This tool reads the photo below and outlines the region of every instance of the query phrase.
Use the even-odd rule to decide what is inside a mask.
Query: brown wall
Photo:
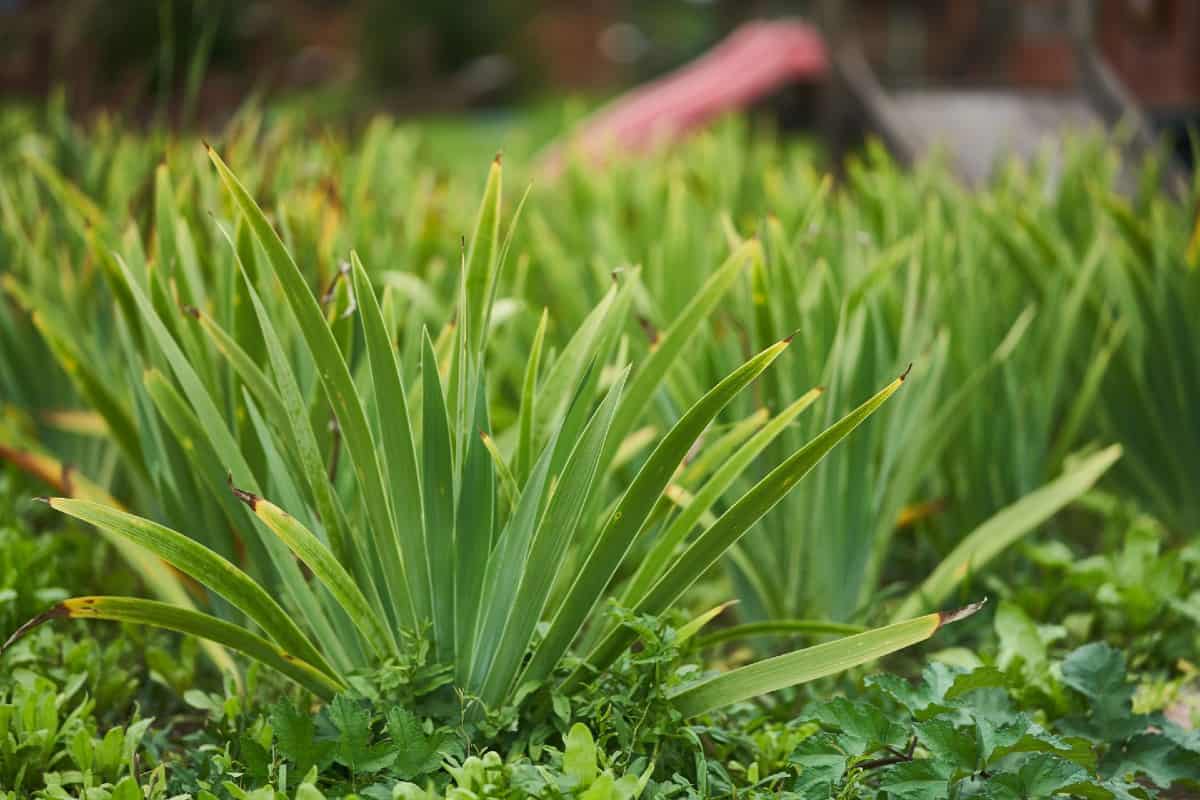
[[[1160,0],[1156,2],[1134,2],[1130,0],[1111,1],[1105,3],[1100,17],[1097,36],[1100,46],[1114,68],[1128,87],[1146,106],[1165,108],[1200,105],[1200,3],[1193,0]]]

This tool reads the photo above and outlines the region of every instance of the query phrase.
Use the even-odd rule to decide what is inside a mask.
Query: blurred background
[[[1167,136],[1182,163],[1190,159],[1186,130],[1200,118],[1200,3],[1183,0],[859,0],[852,2],[717,0],[587,0],[501,0],[462,3],[360,0],[0,0],[0,92],[5,102],[40,102],[59,87],[74,115],[113,110],[135,120],[217,127],[249,97],[298,98],[318,114],[351,122],[383,110],[400,115],[497,114],[542,99],[574,95],[593,105],[696,59],[749,20],[788,18],[812,24],[816,44],[763,46],[826,48],[834,57],[788,68],[706,113],[720,113],[729,103],[767,108],[784,126],[818,128],[838,146],[854,143],[863,130],[875,130],[906,157],[929,146],[921,132],[933,128],[943,137],[989,137],[989,131],[1031,128],[1034,140],[1066,119],[1112,125],[1133,118],[1131,138]],[[730,63],[723,74],[734,78],[745,66]],[[963,172],[979,170],[964,155]]]

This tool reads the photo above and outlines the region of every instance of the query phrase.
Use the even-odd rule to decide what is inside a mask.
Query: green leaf
[[[1015,662],[1023,665],[1023,674],[1030,678],[1040,677],[1047,668],[1048,660],[1046,645],[1038,631],[1037,627],[1021,607],[1008,601],[1002,601],[996,611],[994,626],[1000,642],[998,661],[1001,668],[1006,669]]]
[[[267,376],[251,358],[247,352],[209,315],[197,309],[191,309],[190,314],[196,319],[222,355],[226,358],[246,387],[261,405],[266,416],[279,431],[286,431],[290,429],[288,412],[282,400]]]
[[[124,537],[101,527],[101,533],[147,586],[151,593],[163,601],[179,607],[195,609],[194,603],[176,574],[162,561],[144,548]],[[73,472],[51,457],[38,453],[16,451],[0,442],[0,458],[10,461],[59,489],[69,489],[74,497],[90,501],[111,508],[118,504],[115,500],[86,476]],[[237,677],[237,669],[229,654],[218,645],[207,641],[202,644],[205,651],[223,673]],[[60,485],[63,475],[70,475],[69,485]]]
[[[678,629],[676,636],[676,643],[681,644],[692,638],[710,622],[725,611],[734,601],[730,601],[714,607],[692,619]]]
[[[821,732],[805,738],[795,749],[788,760],[800,768],[800,772],[795,789],[804,796],[811,797],[833,796],[833,787],[841,782],[845,774],[849,758],[840,748],[832,734]]]
[[[511,580],[520,577],[520,586],[508,617],[482,694],[486,702],[498,703],[506,691],[515,684],[540,680],[545,676],[537,668],[537,655],[521,680],[517,679],[521,661],[529,646],[563,564],[569,546],[574,539],[590,496],[598,481],[600,460],[625,383],[627,372],[623,372],[613,384],[570,451],[542,518],[532,539],[526,564],[504,566]],[[569,438],[560,441],[569,444]]]
[[[465,329],[469,338],[469,352],[476,358],[482,351],[486,334],[485,327],[490,313],[499,260],[499,232],[502,176],[501,159],[497,156],[490,168],[481,204],[466,260],[465,293],[466,298]]]
[[[806,393],[769,421],[729,458],[725,460],[703,487],[680,512],[656,541],[631,580],[621,601],[624,606],[633,607],[641,600],[668,566],[678,547],[733,483],[742,476],[756,457],[789,426],[796,417],[815,402],[823,390],[815,389]]]
[[[316,725],[312,715],[296,708],[290,702],[282,701],[271,707],[269,716],[275,741],[281,755],[291,761],[297,773],[303,775],[315,766],[323,770],[332,762],[334,741],[316,741]]]
[[[1025,496],[996,514],[967,535],[895,612],[893,619],[900,619],[917,613],[922,606],[939,605],[970,572],[979,569],[1004,550],[1089,489],[1121,455],[1121,446],[1113,445],[1094,454],[1069,468],[1062,476]]]
[[[694,540],[634,608],[637,615],[661,614],[674,602],[761,518],[785,496],[828,452],[879,408],[904,383],[903,375],[806,444],[773,470],[740,498],[710,527]],[[616,629],[602,640],[586,659],[592,667],[602,669],[610,665],[632,639],[632,632],[627,629]],[[581,674],[581,667],[569,682]]]
[[[392,632],[376,614],[354,580],[326,546],[299,521],[274,504],[256,495],[233,488],[234,492],[300,560],[310,568],[315,576],[323,583],[347,614],[352,622],[378,654],[382,655],[396,652],[396,643]]]
[[[515,507],[521,492],[515,477],[509,468],[494,439],[485,431],[480,431],[480,439],[492,460],[493,473],[498,481],[509,508]]]
[[[836,729],[843,734],[841,741],[845,742],[848,736],[854,743],[847,747],[853,755],[860,755],[885,747],[903,748],[909,734],[906,729],[888,717],[882,709],[870,704],[854,702],[846,698],[836,698],[815,708],[815,717],[822,725]]]
[[[253,620],[281,646],[337,680],[339,675],[320,654],[283,608],[256,582],[230,562],[189,538],[169,528],[131,514],[88,501],[52,497],[49,502],[52,508],[117,535],[144,547],[184,573],[212,589]]]
[[[792,620],[784,619],[742,624],[725,627],[701,637],[698,643],[701,648],[712,647],[726,642],[757,637],[779,637],[801,635],[824,635],[833,634],[841,636],[853,635],[868,630],[864,626],[846,623],[829,622],[820,620]]]
[[[1094,715],[1102,722],[1111,722],[1130,716],[1135,687],[1127,682],[1125,655],[1104,642],[1097,642],[1082,646],[1071,653],[1063,660],[1060,668],[1063,684],[1084,695],[1091,703]]]
[[[1103,774],[1119,779],[1127,777],[1144,776],[1157,786],[1165,789],[1182,782],[1200,783],[1200,754],[1180,747],[1167,736],[1161,734],[1143,733],[1132,738],[1109,751],[1102,766]]]
[[[576,780],[579,786],[589,786],[596,778],[599,772],[596,746],[591,732],[587,726],[581,723],[575,723],[564,738],[563,769],[566,774]]]
[[[485,444],[491,439],[487,434],[489,426],[486,383],[481,376],[476,389],[474,420],[481,435],[468,438],[466,445],[465,463],[459,475],[460,485],[457,511],[455,515],[454,558],[455,661],[460,682],[468,678],[471,659],[469,652],[474,643],[487,565],[494,543],[496,477],[493,468],[493,457]]]
[[[488,560],[482,596],[487,599],[486,606],[482,608],[476,633],[476,640],[467,687],[474,689],[481,687],[500,641],[504,634],[508,614],[519,587],[512,573],[527,564],[528,546],[535,531],[544,493],[548,484],[550,465],[557,442],[556,433],[535,464],[523,490],[520,499]]]
[[[949,783],[949,769],[936,760],[927,759],[892,765],[881,771],[880,780],[880,788],[890,797],[899,800],[939,800],[948,797]]]
[[[455,586],[454,582],[455,490],[451,440],[445,398],[431,339],[425,335],[422,364],[422,482],[426,530],[425,537],[427,559],[432,592],[430,606],[432,612],[433,638],[439,658],[447,663],[452,663],[455,646]]]
[[[943,717],[916,724],[915,729],[919,742],[931,755],[942,763],[951,767],[960,775],[974,772],[978,768],[979,756],[974,730],[961,729],[949,719]]]
[[[315,501],[317,511],[325,526],[335,553],[348,562],[355,550],[360,560],[365,559],[362,537],[352,537],[344,525],[344,512],[328,478],[318,442],[297,378],[288,360],[283,346],[262,301],[250,283],[249,275],[243,269],[242,280],[258,322],[262,341],[270,361],[286,419],[286,426],[279,433],[288,432],[299,457],[300,466]],[[379,554],[380,562],[387,564],[386,554],[395,551],[384,548],[382,540],[376,539],[375,544],[385,551]],[[362,574],[361,578],[364,584],[370,580],[369,575]]]
[[[339,424],[346,450],[352,462],[371,522],[374,536],[392,540],[396,538],[393,519],[378,457],[362,403],[341,350],[318,304],[297,265],[261,209],[215,151],[209,148],[208,153],[224,184],[244,216],[256,239],[265,252],[297,322]],[[416,622],[402,563],[398,569],[385,569],[392,601],[397,604],[400,621],[411,628]]]
[[[736,394],[767,368],[788,347],[786,339],[769,347],[735,370],[693,405],[667,434],[647,459],[608,519],[578,572],[577,576],[543,640],[537,649],[526,672],[527,680],[540,680],[548,676],[565,652],[600,599],[605,589],[625,558],[649,514],[678,466],[693,443],[715,415],[730,402]]]
[[[671,690],[668,695],[675,707],[685,716],[693,716],[779,689],[831,675],[870,661],[929,638],[944,624],[972,615],[980,606],[974,605],[950,614],[936,613],[767,659]]]
[[[433,772],[439,768],[442,758],[440,750],[442,739],[441,735],[427,735],[424,731],[420,719],[403,707],[396,706],[387,714],[387,728],[397,757],[390,767],[400,779],[409,780]]]
[[[925,720],[951,710],[952,703],[945,698],[960,679],[969,674],[940,662],[935,662],[926,666],[920,679],[915,684],[899,676],[885,674],[869,676],[865,681],[867,685],[875,687],[908,710],[918,720]]]
[[[143,792],[136,779],[131,776],[126,776],[119,781],[112,791],[110,796],[110,800],[143,800]]]
[[[85,596],[64,600],[52,609],[28,622],[16,631],[0,649],[1,653],[38,625],[55,618],[97,619],[153,626],[207,639],[244,654],[285,675],[320,698],[329,699],[345,687],[339,682],[270,642],[236,625],[200,612],[156,601],[127,597]]]
[[[989,783],[988,798],[1035,798],[1048,797],[1088,778],[1087,772],[1074,763],[1053,755],[1038,753],[1027,757],[1016,771],[1004,772],[993,777]]]
[[[700,325],[714,309],[748,266],[760,262],[763,256],[762,246],[756,239],[742,243],[709,278],[669,327],[658,339],[649,355],[641,362],[622,402],[613,425],[613,438],[607,447],[603,463],[609,463],[617,448],[644,413],[655,392],[666,378],[678,357],[694,338]]]
[[[431,600],[434,593],[430,581],[420,472],[400,365],[385,326],[381,309],[364,268],[356,253],[352,252],[353,278],[373,382],[377,420],[396,522],[397,539],[395,545],[402,554],[415,614],[418,620],[432,620]]]
[[[623,285],[612,287],[581,323],[550,368],[540,386],[536,400],[537,413],[534,417],[534,438],[543,440],[549,437],[549,432],[558,430],[591,366],[595,360],[609,330],[618,330],[623,323],[633,281],[628,279]]]
[[[131,273],[121,260],[116,259],[141,316],[141,320],[167,360],[186,398],[195,412],[196,419],[220,461],[239,483],[253,491],[257,491],[257,485],[251,469],[227,425],[223,415],[186,355],[172,336],[150,300],[136,282]],[[294,600],[308,614],[313,609],[312,597],[295,564],[284,548],[276,546],[270,536],[255,528],[256,540],[252,544],[261,542],[274,566],[283,577],[284,584]],[[254,518],[248,514],[244,516],[248,521]]]
[[[330,720],[338,732],[334,748],[334,760],[348,768],[352,775],[377,771],[389,765],[395,757],[395,752],[385,743],[372,744],[371,715],[365,704],[344,694],[339,694],[328,707],[327,712]]]

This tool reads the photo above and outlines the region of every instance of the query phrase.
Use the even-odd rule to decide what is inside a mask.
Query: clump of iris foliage
[[[5,264],[0,307],[0,455],[55,497],[20,519],[111,543],[71,554],[17,532],[1,552],[14,565],[0,610],[9,672],[0,701],[0,790],[52,797],[360,797],[1046,796],[1142,797],[1199,780],[1200,741],[1160,713],[1186,694],[1195,635],[1156,630],[1155,617],[1195,623],[1200,427],[1188,407],[1200,378],[1191,309],[1200,298],[1199,186],[1163,188],[1152,162],[1132,196],[1117,192],[1117,159],[1099,142],[1074,143],[1055,170],[1013,164],[985,191],[969,193],[936,163],[906,172],[869,147],[836,186],[812,151],[728,123],[653,163],[573,164],[560,180],[528,183],[534,161],[519,130],[489,168],[473,139],[457,153],[423,129],[380,120],[353,134],[307,131],[298,117],[272,119],[249,107],[209,144],[101,120],[82,129],[56,110],[0,116],[0,256]],[[909,654],[894,663],[923,677],[828,677],[927,639],[985,591],[998,598],[994,638],[977,622],[951,628],[934,662]],[[142,627],[64,629],[39,624],[63,616],[129,622],[190,633],[184,644]]]

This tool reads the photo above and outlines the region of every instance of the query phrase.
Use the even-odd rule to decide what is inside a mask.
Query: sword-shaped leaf
[[[961,541],[896,611],[894,618],[901,619],[917,612],[923,606],[935,605],[943,601],[970,572],[981,568],[997,555],[1089,489],[1121,456],[1121,445],[1113,445],[1088,457],[1070,468],[1060,477],[1023,497],[985,521]]]
[[[306,280],[280,237],[249,193],[215,151],[209,148],[208,153],[223,182],[267,256],[270,265],[283,289],[338,422],[347,453],[353,464],[362,496],[371,521],[372,534],[387,541],[395,539],[394,522],[376,448],[370,432],[364,408],[343,354]],[[389,589],[402,623],[411,626],[415,621],[403,564],[398,559],[384,571],[389,583]]]
[[[294,517],[272,503],[254,494],[236,488],[230,481],[230,488],[234,495],[241,500],[267,525],[328,589],[366,639],[380,655],[395,652],[395,639],[393,633],[371,607],[368,601],[345,568],[315,534],[310,531]]]
[[[635,607],[637,614],[661,614],[670,606],[764,515],[790,492],[796,485],[828,452],[879,408],[905,381],[902,375],[798,450],[749,490],[695,540],[652,587]],[[633,633],[625,628],[618,628],[606,636],[587,658],[587,663],[596,668],[606,668],[633,639]],[[579,667],[567,680],[569,686],[582,677],[584,667]]]
[[[307,661],[330,677],[336,677],[337,673],[320,654],[288,614],[259,584],[232,563],[190,538],[170,528],[126,512],[90,501],[56,497],[47,501],[52,508],[145,548],[187,575],[216,592],[261,627],[264,632],[286,650]]]
[[[669,699],[684,716],[694,716],[773,691],[828,676],[871,661],[929,638],[943,626],[970,616],[983,607],[980,601],[953,612],[938,612],[771,658],[672,690]]]
[[[85,596],[67,599],[21,626],[0,648],[0,656],[18,640],[43,623],[56,618],[97,619],[154,626],[198,637],[242,653],[285,675],[324,700],[330,700],[336,693],[345,689],[345,685],[287,651],[239,626],[194,610],[165,603],[138,598],[103,596]]]
[[[783,340],[762,351],[731,373],[693,405],[664,437],[646,461],[608,519],[579,570],[546,635],[534,653],[525,675],[528,680],[541,680],[547,677],[561,659],[599,601],[675,471],[696,439],[710,422],[737,394],[766,369],[788,347],[788,340]]]

